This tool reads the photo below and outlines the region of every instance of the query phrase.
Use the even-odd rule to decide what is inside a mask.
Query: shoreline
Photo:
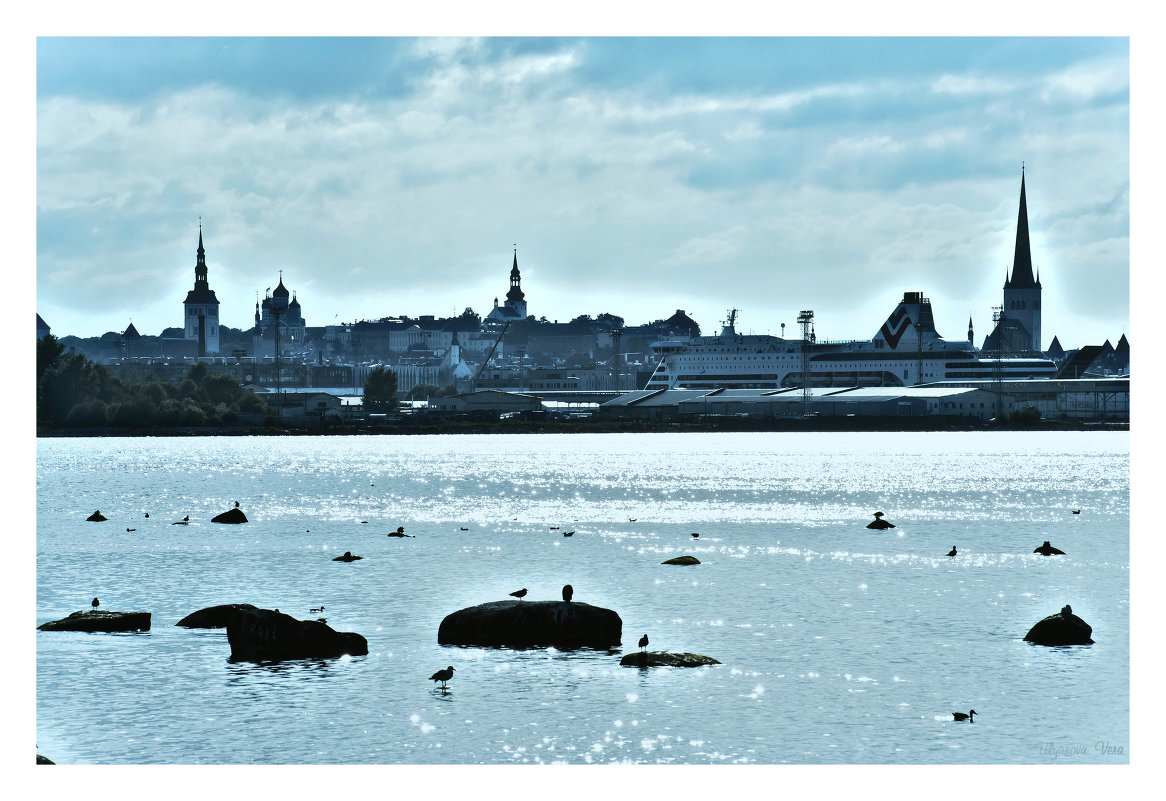
[[[113,428],[37,429],[36,438],[162,437],[222,436],[226,437],[267,436],[339,436],[481,434],[485,435],[534,434],[742,432],[907,432],[930,431],[940,432],[1007,431],[1129,431],[1129,422],[1043,421],[1036,424],[967,423],[933,418],[871,418],[864,420],[828,417],[808,419],[722,419],[714,421],[625,421],[527,422],[516,421],[494,422],[432,422],[401,424],[383,423],[367,425],[316,427],[262,426],[155,427],[136,429]]]

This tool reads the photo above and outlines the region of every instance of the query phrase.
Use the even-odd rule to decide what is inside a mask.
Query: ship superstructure
[[[935,331],[931,302],[920,292],[907,292],[871,340],[820,341],[813,335],[798,340],[769,335],[741,334],[736,331],[736,310],[731,311],[719,335],[658,341],[651,346],[657,366],[645,388],[650,389],[691,388],[781,389],[799,386],[826,387],[861,386],[910,386],[944,380],[1048,378],[1056,374],[1056,364],[1044,358],[1000,358],[982,355],[969,340],[946,340]]]

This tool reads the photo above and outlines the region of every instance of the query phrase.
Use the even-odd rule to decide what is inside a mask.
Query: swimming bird
[[[692,532],[691,536],[694,538],[699,538],[699,536],[700,536],[698,532]]]
[[[145,513],[145,518],[147,518],[147,520],[150,516],[148,512]]]
[[[363,557],[351,554],[352,553],[347,551],[341,556],[333,558],[333,561],[338,561],[349,562],[363,559]]]
[[[893,528],[896,526],[883,518],[885,513],[878,511],[874,513],[875,520],[867,524],[866,528],[871,529],[882,529]]]
[[[1081,511],[1080,509],[1074,509],[1076,510],[1072,510],[1072,514],[1078,515],[1082,512]]]
[[[463,531],[467,531],[470,530],[466,527],[460,527],[460,530]]]
[[[189,522],[189,517],[187,514],[183,519],[184,522]]]
[[[322,606],[318,608],[310,608],[310,613],[319,613],[324,611],[326,607]]]
[[[452,679],[453,674],[455,670],[452,666],[448,666],[446,669],[435,672],[430,678],[433,681],[440,681],[442,690],[446,690],[446,682]]]
[[[957,550],[956,546],[953,545],[953,547],[949,553],[945,554],[949,557],[955,557],[957,554]]]
[[[572,585],[568,584],[563,587],[562,592],[562,597],[565,602],[570,602],[573,596],[573,590]]]
[[[649,643],[649,639],[646,633],[639,639],[638,644],[639,648],[643,651]]]
[[[317,621],[323,623],[327,624],[327,619],[324,617],[319,617],[318,616]]]
[[[509,594],[512,596],[521,599],[527,595],[528,591],[525,587],[519,590]]]
[[[92,608],[97,609],[100,604],[100,600],[96,597],[94,597],[91,603]]]
[[[1051,555],[1064,555],[1065,552],[1051,545],[1049,541],[1044,541],[1044,543],[1033,551],[1033,553],[1039,553],[1046,556]]]
[[[363,520],[359,522],[362,524],[367,524],[368,522],[367,520]]]
[[[568,532],[564,532],[563,535],[565,537],[571,537],[575,533],[573,530]]]
[[[960,712],[952,712],[954,720],[959,721],[967,720],[970,722],[975,722],[973,717],[976,713],[974,709],[971,709],[967,714]]]
[[[562,527],[558,526],[552,526],[548,528],[551,530],[558,530]]]
[[[636,522],[637,520],[637,518],[629,518],[629,522]]]
[[[136,531],[136,528],[127,528],[126,531],[128,532],[132,532]]]
[[[400,525],[395,532],[389,532],[386,536],[393,537],[411,537],[414,535],[408,535],[404,533],[404,527]]]

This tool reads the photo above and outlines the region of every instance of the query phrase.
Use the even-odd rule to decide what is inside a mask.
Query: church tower
[[[1024,349],[1040,352],[1041,348],[1041,286],[1038,274],[1034,279],[1030,248],[1024,176],[1023,169],[1013,265],[1010,277],[1006,278],[1003,294],[1003,311],[1006,318],[1019,324],[1027,333],[1022,344]]]
[[[510,288],[506,296],[506,305],[513,309],[516,317],[524,319],[527,315],[525,298],[520,286],[520,274],[517,262],[516,248],[514,252],[512,269],[510,273]]]
[[[213,290],[209,289],[201,224],[200,222],[198,247],[196,257],[194,288],[188,293],[184,303],[185,318],[184,331],[184,340],[197,340],[199,357],[219,353],[219,322],[218,311],[219,303]]]

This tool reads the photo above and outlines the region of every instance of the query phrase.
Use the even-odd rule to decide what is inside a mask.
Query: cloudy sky
[[[309,326],[398,315],[452,315],[470,307],[483,316],[505,294],[515,245],[530,314],[558,321],[610,311],[637,325],[684,310],[712,334],[731,308],[739,309],[739,330],[794,335],[798,310],[814,309],[818,339],[871,338],[906,290],[930,296],[941,335],[962,338],[971,315],[980,345],[1012,260],[1023,162],[1034,260],[1043,284],[1043,344],[1056,335],[1066,348],[1118,339],[1130,325],[1130,47],[1125,38],[39,38],[36,45],[36,307],[56,335],[94,336],[133,325],[146,335],[183,324],[182,301],[192,285],[200,218],[222,325],[250,327],[256,298],[280,279],[297,294]]]

